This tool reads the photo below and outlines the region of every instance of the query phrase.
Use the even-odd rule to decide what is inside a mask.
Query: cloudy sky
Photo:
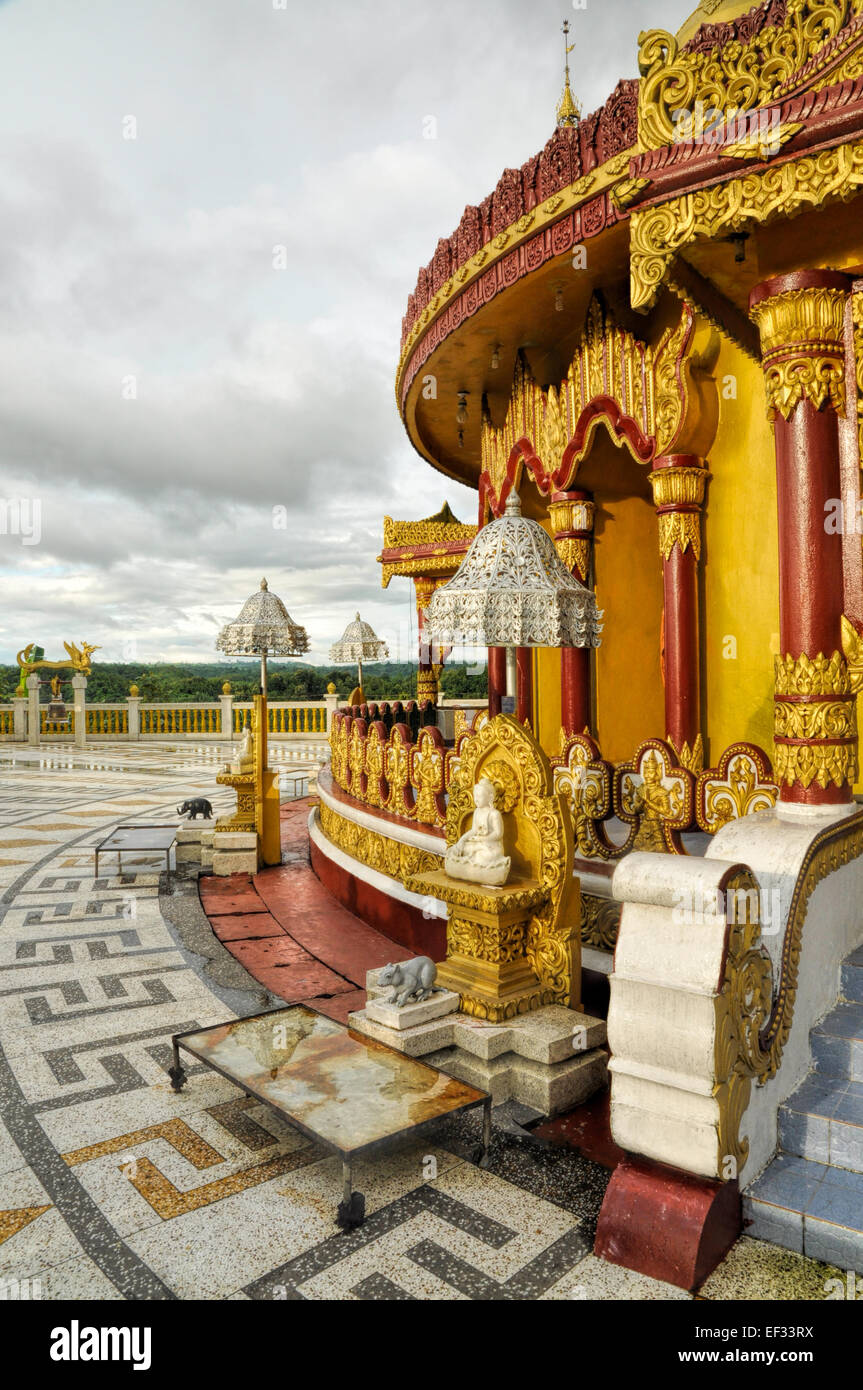
[[[457,224],[464,206],[491,192],[500,172],[537,152],[551,134],[561,83],[561,19],[570,17],[576,40],[572,81],[586,111],[602,103],[620,76],[636,76],[637,33],[660,22],[676,30],[696,0],[589,0],[577,6],[557,0],[190,0],[0,0],[0,503],[1,661],[32,640],[59,655],[64,640],[99,642],[104,660],[212,660],[216,633],[265,574],[312,639],[313,659],[322,659],[357,607],[390,642],[393,657],[412,658],[409,582],[380,589],[381,517],[421,518],[448,501],[459,517],[474,520],[477,495],[437,474],[413,452],[401,428],[393,394],[401,318],[418,268]],[[272,525],[278,507],[289,510],[286,530]],[[435,116],[437,139],[423,136]]]

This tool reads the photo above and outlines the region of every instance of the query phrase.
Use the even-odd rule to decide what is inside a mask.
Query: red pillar
[[[502,698],[506,691],[506,649],[502,647],[489,647],[488,652],[488,705],[489,717],[493,718],[501,713]]]
[[[708,474],[702,460],[692,455],[664,455],[656,459],[650,476],[659,525],[659,541],[663,567],[665,738],[673,746],[682,765],[696,773],[703,769],[703,749],[700,726],[700,670],[698,592],[698,565],[700,557],[700,515]]]
[[[595,506],[589,493],[581,491],[553,493],[548,508],[555,544],[562,561],[580,582],[588,584],[590,570],[590,548],[592,542]],[[589,648],[561,648],[561,722],[565,734],[591,732],[591,661]]]
[[[520,723],[527,721],[529,725],[533,727],[533,682],[532,678],[533,658],[533,648],[520,647],[516,649],[517,672],[517,688],[516,705],[517,717]]]
[[[779,531],[780,653],[776,661],[774,720],[775,768],[782,802],[810,805],[848,803],[851,799],[857,759],[856,711],[841,641],[841,618],[844,606],[842,535],[826,525],[827,503],[842,496],[839,419],[846,411],[844,319],[851,280],[838,272],[815,270],[774,277],[753,289],[749,310],[760,330],[769,419],[774,423]]]

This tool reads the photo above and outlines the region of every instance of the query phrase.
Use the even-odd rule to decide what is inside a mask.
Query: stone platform
[[[465,1082],[489,1091],[496,1105],[512,1099],[552,1117],[580,1103],[607,1084],[606,1022],[558,1005],[549,1005],[503,1023],[488,1023],[455,1011],[402,1028],[390,1027],[371,1017],[367,1008],[348,1014],[350,1027],[408,1055],[420,1058]],[[377,985],[379,970],[369,970],[366,979],[367,996],[373,1002],[393,989]]]

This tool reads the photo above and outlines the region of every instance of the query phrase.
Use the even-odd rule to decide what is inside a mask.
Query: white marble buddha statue
[[[471,827],[445,854],[445,870],[451,877],[489,886],[502,886],[510,875],[511,858],[504,854],[504,828],[502,814],[494,807],[495,787],[488,778],[481,778],[474,787],[475,810]]]
[[[250,773],[254,768],[254,746],[252,728],[247,724],[243,729],[241,740],[233,760],[228,764],[226,770],[236,774]]]

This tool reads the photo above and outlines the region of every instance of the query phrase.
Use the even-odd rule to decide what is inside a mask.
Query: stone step
[[[863,1002],[843,1002],[833,1009],[811,1033],[811,1043],[813,1063],[818,1072],[827,1076],[840,1077],[863,1083]]]
[[[779,1109],[779,1138],[781,1151],[822,1164],[863,1173],[863,1083],[813,1072]]]
[[[843,966],[841,974],[841,993],[844,999],[851,1002],[863,1003],[863,945],[848,958]]]
[[[863,1274],[863,1174],[814,1162],[802,1157],[780,1153],[743,1195],[744,1231],[749,1236],[779,1245],[836,1266],[841,1270]]]

